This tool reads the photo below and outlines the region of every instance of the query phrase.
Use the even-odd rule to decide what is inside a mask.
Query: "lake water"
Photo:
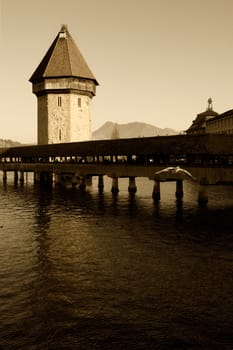
[[[178,203],[175,198],[175,183],[161,184],[161,200],[159,204],[153,203],[152,194],[153,183],[146,179],[137,179],[138,192],[133,199],[127,193],[128,180],[119,179],[120,193],[112,196],[110,179],[105,178],[105,187],[102,196],[97,189],[97,179],[93,177],[93,184],[83,193],[76,189],[43,189],[34,186],[31,180],[16,188],[11,178],[6,186],[0,181],[0,350],[17,349],[29,350],[40,349],[119,350],[136,349],[176,349],[233,350],[232,330],[233,312],[232,298],[233,186],[209,186],[209,203],[205,208],[197,205],[198,185],[184,182],[184,199]]]

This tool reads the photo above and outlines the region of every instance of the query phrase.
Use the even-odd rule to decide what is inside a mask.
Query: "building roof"
[[[208,122],[217,121],[215,120],[223,119],[228,117],[233,116],[233,109],[229,110],[228,110],[224,112],[221,114],[216,115],[215,117],[207,121]]]
[[[205,132],[205,122],[206,124],[207,120],[210,120],[218,116],[218,113],[213,110],[213,107],[212,100],[210,97],[208,100],[208,106],[206,110],[206,111],[199,113],[196,118],[193,122],[191,126],[186,130],[187,133],[200,132]]]
[[[75,43],[66,26],[63,25],[41,62],[31,77],[29,81],[33,83],[39,82],[45,78],[70,77],[70,76],[93,80],[97,86],[99,84],[87,64],[81,53]]]
[[[13,147],[6,149],[2,149],[0,152],[0,158],[7,157],[28,157],[69,156],[82,156],[105,155],[158,155],[160,156],[186,154],[199,154],[230,155],[233,151],[232,149],[233,135],[219,134],[204,134],[202,135],[182,135],[162,136],[139,138],[125,139],[103,140],[77,142],[41,145]]]
[[[198,118],[198,117],[194,120],[193,121],[191,125],[186,131],[187,134],[191,133],[200,132],[204,132],[205,128],[204,126],[205,118],[206,117],[202,117]]]

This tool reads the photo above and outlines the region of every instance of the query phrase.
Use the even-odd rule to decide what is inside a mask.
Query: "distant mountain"
[[[175,135],[180,133],[170,128],[163,129],[152,125],[140,122],[133,122],[125,124],[119,124],[108,121],[101,127],[92,133],[93,140],[109,139],[141,137],[158,136]],[[0,148],[5,148],[18,146],[22,146],[23,144],[19,142],[8,139],[0,139]]]
[[[9,139],[5,140],[7,139],[0,139],[0,147],[3,148],[18,146],[22,145],[21,144],[20,142],[14,141]]]
[[[174,135],[180,133],[172,129],[166,128],[162,129],[152,125],[140,122],[133,122],[125,124],[119,124],[111,122],[107,122],[101,127],[93,132],[93,139],[96,140],[103,139],[126,138],[140,137],[159,136]]]

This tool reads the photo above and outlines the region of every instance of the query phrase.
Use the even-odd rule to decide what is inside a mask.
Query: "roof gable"
[[[71,76],[93,80],[98,86],[98,83],[77,46],[76,45],[66,26],[63,26],[53,42],[39,65],[31,77],[30,82],[34,83],[39,81],[45,78],[54,78],[67,76]]]

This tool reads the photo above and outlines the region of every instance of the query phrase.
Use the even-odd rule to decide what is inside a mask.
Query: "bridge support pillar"
[[[52,185],[53,181],[53,173],[51,172],[41,172],[40,175],[40,184],[43,185]]]
[[[38,172],[34,172],[34,182],[35,184],[40,182],[40,173]]]
[[[85,176],[80,176],[80,180],[79,187],[80,190],[85,191],[86,187],[86,185]]]
[[[114,195],[115,194],[119,192],[118,181],[118,177],[112,177],[112,186],[111,191]]]
[[[152,198],[155,200],[160,200],[161,196],[160,198],[160,181],[156,180],[154,180],[154,185],[152,194]]]
[[[86,185],[90,186],[91,184],[92,186],[92,175],[86,175],[85,177],[85,181]]]
[[[208,201],[208,193],[207,189],[208,181],[207,179],[201,179],[199,189],[198,199],[198,203],[202,204],[206,204]]]
[[[20,175],[19,180],[21,184],[24,182],[24,171],[20,171]]]
[[[135,194],[137,191],[136,183],[135,181],[135,177],[129,177],[129,181],[128,192],[131,194]]]
[[[72,180],[71,178],[72,186],[73,188],[77,186],[78,182],[77,174],[75,173],[73,174],[72,175]]]
[[[180,180],[180,179],[176,181],[176,190],[175,194],[177,199],[182,199],[183,197],[183,180]]]
[[[104,182],[103,175],[99,175],[98,180],[98,186],[99,192],[103,192],[104,186]]]
[[[17,183],[18,181],[18,172],[16,169],[14,172],[14,182]]]
[[[61,183],[61,175],[56,173],[54,175],[54,179],[55,185],[60,185]]]
[[[34,172],[34,183],[40,183],[38,184],[49,186],[47,185],[52,185],[53,181],[53,173],[51,172]]]
[[[7,181],[7,171],[5,170],[3,170],[3,182],[6,183]]]

